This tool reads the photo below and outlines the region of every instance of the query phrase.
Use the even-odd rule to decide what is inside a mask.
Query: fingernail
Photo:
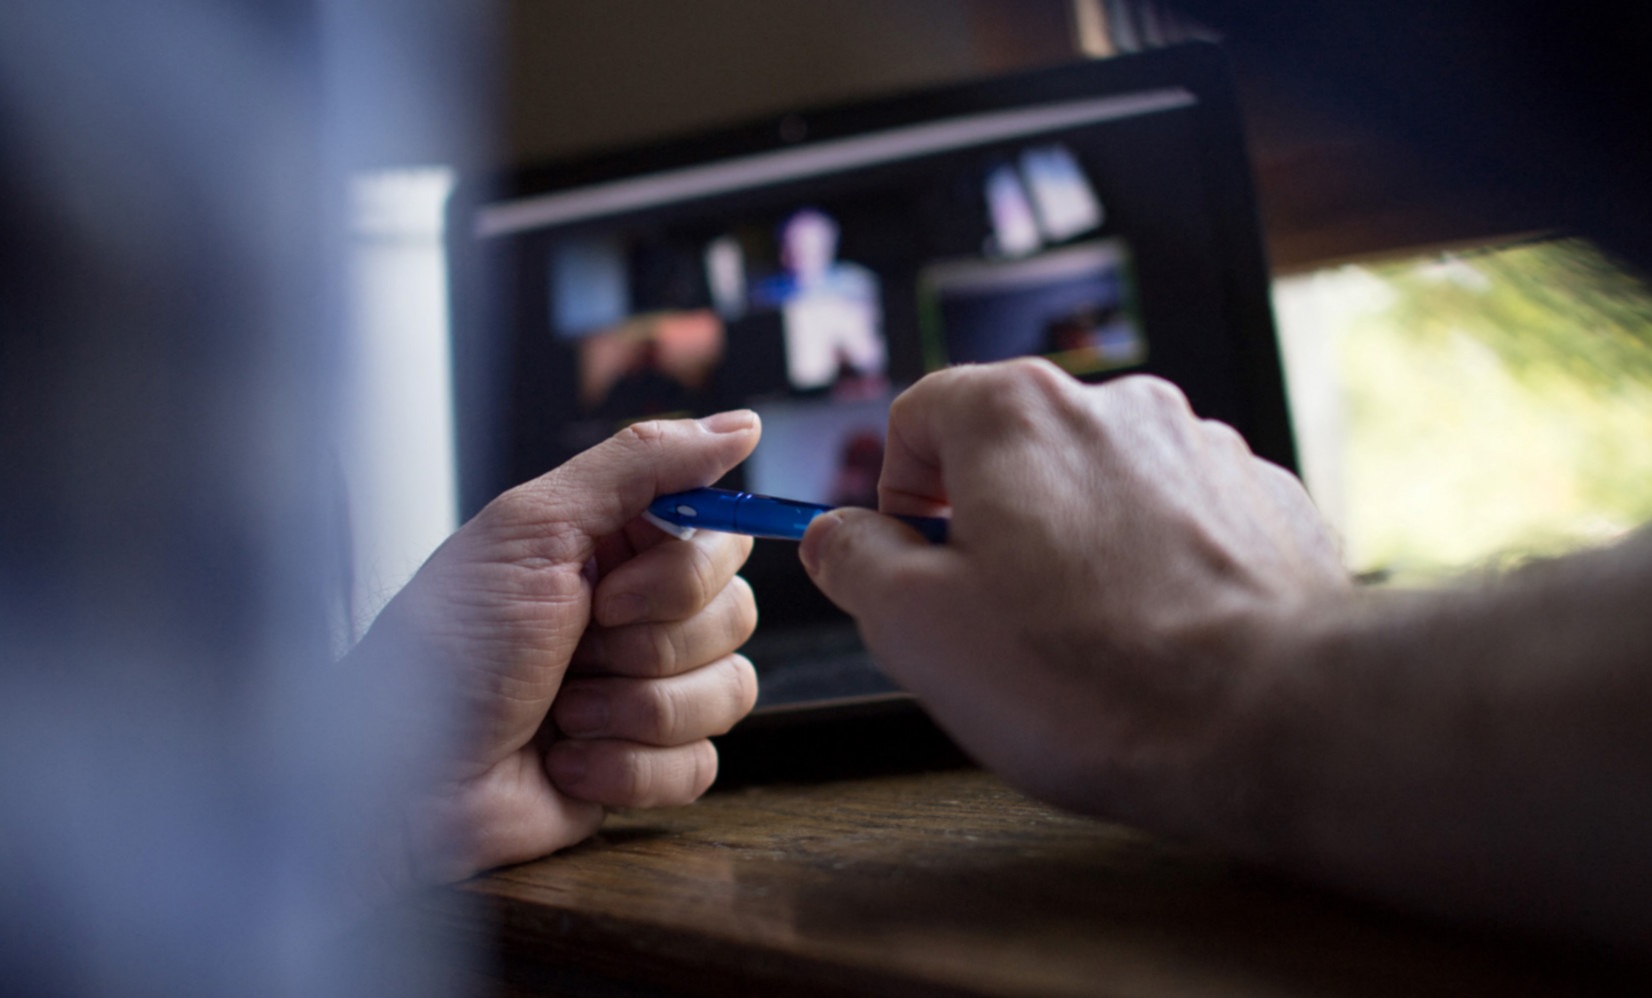
[[[756,418],[755,413],[750,410],[742,409],[711,414],[698,420],[699,425],[711,432],[720,434],[745,431],[751,428]]]
[[[635,593],[620,593],[604,600],[601,615],[601,624],[609,627],[625,625],[642,619],[646,614],[648,609],[646,599]]]
[[[547,765],[554,783],[563,788],[576,787],[584,781],[588,770],[588,751],[585,746],[572,742],[560,742],[550,751]]]
[[[557,725],[565,733],[577,736],[590,736],[600,734],[608,728],[609,706],[606,698],[597,693],[583,689],[565,690],[557,697],[555,715]]]
[[[814,519],[799,546],[799,555],[806,570],[812,576],[817,574],[821,551],[830,533],[836,529],[841,522],[841,517],[833,514],[824,514]]]

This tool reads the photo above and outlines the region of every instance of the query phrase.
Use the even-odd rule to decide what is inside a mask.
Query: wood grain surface
[[[713,794],[691,808],[616,814],[597,838],[565,853],[489,875],[429,900],[427,908],[447,930],[479,935],[493,958],[480,989],[501,995],[570,994],[1301,996],[1652,994],[1648,971],[1594,954],[1466,930],[1380,910],[1114,825],[1070,816],[1024,798],[984,772],[962,769],[801,785],[752,786]]]

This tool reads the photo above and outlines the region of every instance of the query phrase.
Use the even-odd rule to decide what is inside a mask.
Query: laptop
[[[503,489],[538,475],[635,420],[752,407],[765,424],[759,449],[720,485],[815,502],[874,505],[889,401],[926,373],[952,364],[1041,355],[1088,382],[1147,371],[1179,384],[1200,414],[1234,424],[1259,455],[1294,470],[1295,457],[1269,300],[1269,283],[1237,103],[1222,51],[1196,43],[836,106],[798,110],[734,128],[462,182],[451,202],[449,226],[461,512],[468,517]],[[755,711],[730,739],[855,723],[871,757],[905,738],[907,754],[945,754],[945,745],[863,646],[852,623],[809,584],[790,542],[759,541],[743,573],[757,593],[762,623],[744,651],[759,670],[762,692]],[[782,773],[797,773],[806,749],[767,752]]]

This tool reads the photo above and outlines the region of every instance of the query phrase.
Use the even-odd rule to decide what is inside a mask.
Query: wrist
[[[1313,848],[1307,833],[1312,770],[1322,739],[1315,731],[1334,720],[1328,679],[1384,598],[1379,594],[1349,588],[1315,593],[1313,597],[1265,608],[1234,623],[1228,666],[1229,679],[1198,753],[1189,762],[1186,799],[1181,831],[1246,859],[1272,864],[1298,860]]]

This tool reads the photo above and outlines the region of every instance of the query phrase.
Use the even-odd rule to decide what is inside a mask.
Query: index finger
[[[884,461],[879,485],[880,511],[896,515],[934,516],[945,512],[954,498],[974,485],[970,476],[1011,474],[1012,469],[995,467],[980,459],[1000,441],[1031,430],[1048,412],[1051,399],[1070,399],[1078,383],[1054,365],[1041,359],[1028,358],[992,364],[959,366],[928,375],[897,397],[891,407]]]
[[[878,485],[879,510],[894,515],[933,516],[945,513],[948,503],[935,420],[935,408],[947,402],[947,387],[938,380],[948,371],[922,379],[895,399],[890,408],[884,458]]]

